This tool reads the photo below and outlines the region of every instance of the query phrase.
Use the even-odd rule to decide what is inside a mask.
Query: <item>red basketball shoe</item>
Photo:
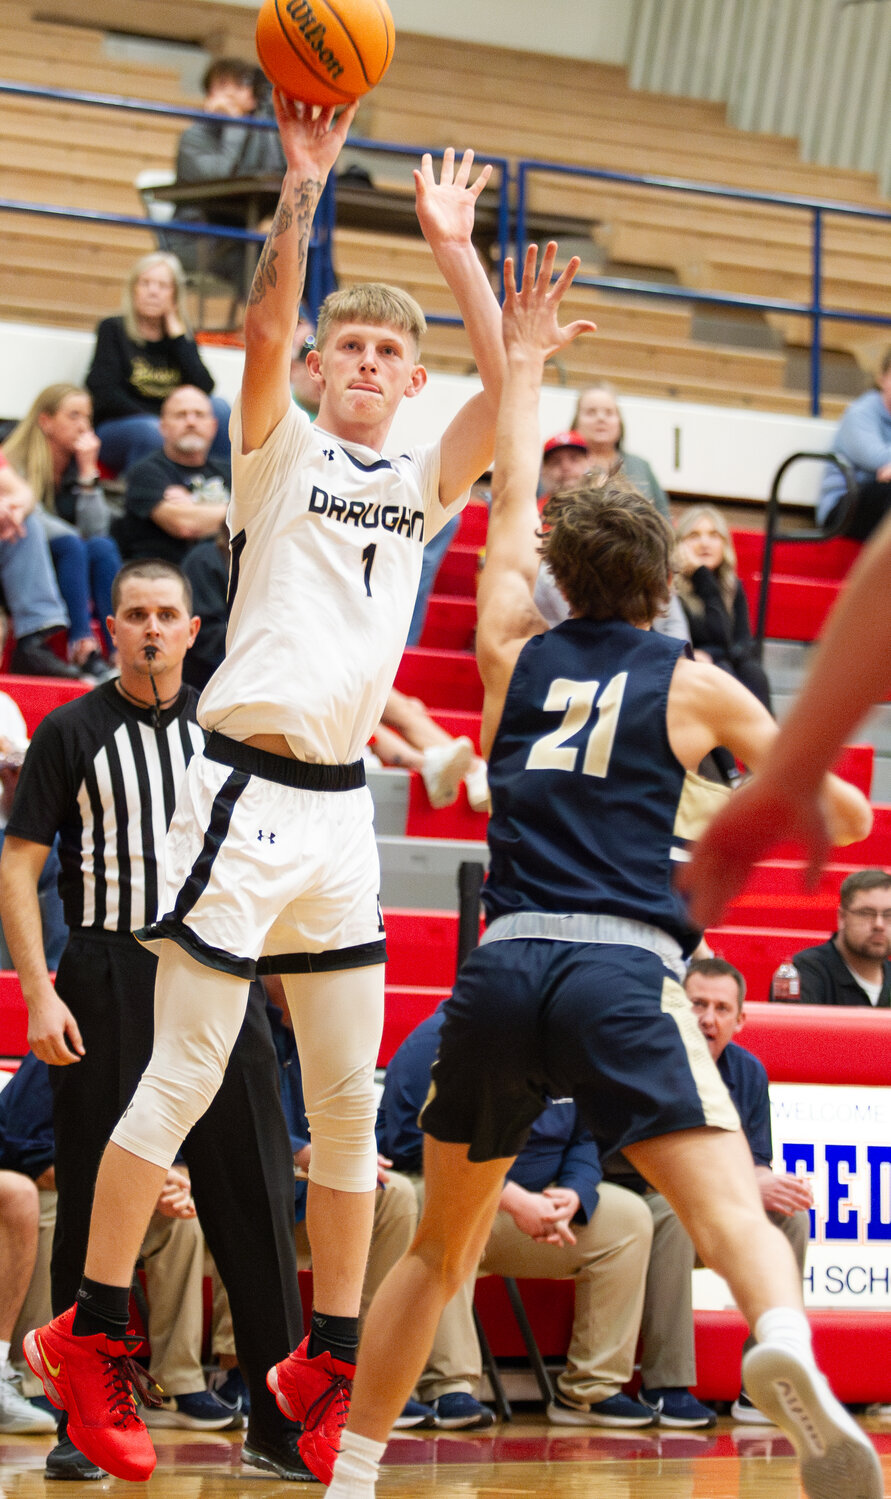
[[[339,1360],[326,1351],[313,1358],[307,1357],[308,1335],[289,1357],[272,1368],[267,1375],[267,1383],[280,1409],[290,1420],[302,1423],[303,1429],[298,1441],[299,1452],[310,1471],[326,1486],[331,1484],[334,1462],[340,1447],[341,1434],[348,1415],[352,1380],[355,1372],[355,1364]]]
[[[142,1368],[129,1356],[143,1340],[136,1338],[111,1339],[103,1335],[73,1336],[71,1330],[76,1311],[73,1307],[46,1326],[27,1333],[24,1340],[24,1354],[31,1369],[40,1380],[51,1403],[68,1413],[68,1435],[85,1457],[114,1476],[133,1481],[147,1480],[155,1467],[156,1457],[147,1429],[137,1414],[133,1385],[145,1405],[159,1403]]]

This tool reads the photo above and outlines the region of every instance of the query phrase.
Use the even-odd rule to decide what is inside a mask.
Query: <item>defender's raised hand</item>
[[[492,165],[485,165],[471,185],[470,177],[474,156],[473,150],[466,150],[456,170],[454,149],[450,147],[444,152],[439,183],[435,180],[432,157],[428,152],[423,155],[420,170],[415,169],[416,211],[423,235],[432,248],[450,243],[469,244],[474,222],[476,201],[491,177]]]
[[[513,257],[505,259],[505,298],[502,311],[502,331],[507,354],[525,351],[539,355],[545,360],[582,334],[596,331],[596,324],[588,320],[577,320],[565,326],[559,326],[558,314],[561,301],[571,285],[580,265],[579,257],[572,258],[556,281],[552,281],[558,246],[552,241],[546,246],[538,275],[536,269],[538,246],[530,245],[526,250],[521,287],[517,289]]]

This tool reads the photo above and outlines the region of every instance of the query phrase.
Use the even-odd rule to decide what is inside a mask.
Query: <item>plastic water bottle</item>
[[[800,977],[794,964],[790,961],[784,961],[778,967],[773,976],[771,988],[771,1001],[790,1002],[798,1002],[800,998]]]

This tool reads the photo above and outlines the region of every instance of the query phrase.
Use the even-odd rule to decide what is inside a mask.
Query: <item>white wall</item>
[[[620,64],[626,61],[636,0],[549,0],[543,5],[540,0],[448,0],[388,0],[396,28],[420,34],[461,39],[470,38],[477,43]],[[255,11],[259,8],[255,0],[222,0]]]
[[[648,458],[666,490],[743,501],[765,501],[778,464],[794,450],[823,450],[829,445],[834,426],[831,422],[622,395],[628,449]],[[0,415],[21,418],[38,391],[57,380],[83,381],[94,342],[89,333],[8,323],[0,325],[0,345],[5,353],[0,365]],[[479,383],[460,376],[432,375],[422,396],[402,404],[391,431],[391,449],[435,439]],[[217,393],[231,401],[239,388],[242,363],[241,350],[203,345],[201,355],[217,381]],[[542,394],[540,421],[542,439],[569,426],[575,402],[574,390],[546,387]],[[813,501],[817,477],[812,465],[799,465],[784,488],[784,500]]]

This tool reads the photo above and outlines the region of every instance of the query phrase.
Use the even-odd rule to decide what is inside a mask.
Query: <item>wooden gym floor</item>
[[[538,1415],[519,1414],[512,1423],[478,1434],[401,1434],[391,1442],[378,1490],[379,1499],[527,1499],[682,1499],[797,1499],[800,1493],[791,1445],[773,1428],[742,1427],[723,1417],[715,1429],[703,1432],[644,1430],[637,1432],[569,1430],[551,1426]],[[151,1481],[150,1499],[261,1499],[306,1493],[308,1499],[323,1492],[317,1485],[290,1485],[239,1464],[241,1434],[154,1431],[159,1464]],[[47,1499],[43,1463],[51,1438],[0,1436],[0,1499]],[[864,1421],[876,1445],[891,1490],[891,1421]],[[73,1496],[124,1494],[135,1487],[113,1479],[100,1483],[64,1485]]]

